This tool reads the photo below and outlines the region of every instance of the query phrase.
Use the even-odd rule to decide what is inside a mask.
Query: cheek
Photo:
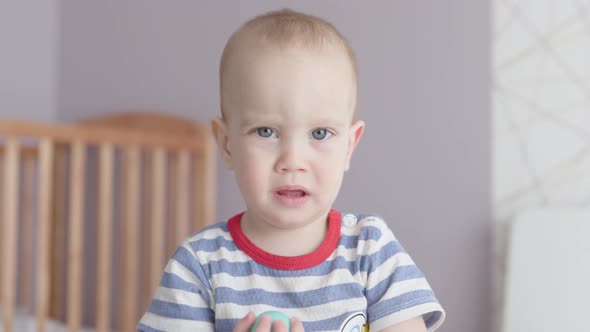
[[[236,161],[236,173],[242,178],[246,180],[250,179],[250,181],[254,181],[257,176],[257,172],[260,168],[257,164],[258,159],[253,156],[249,155],[244,155]]]
[[[248,161],[252,159],[244,158],[239,160],[235,165],[234,174],[237,184],[242,194],[242,196],[246,201],[247,204],[251,203],[251,200],[256,197],[254,189],[259,187],[262,179],[262,175],[260,173],[260,168],[256,167],[256,164]]]
[[[268,177],[269,171],[269,156],[261,151],[260,149],[252,146],[244,145],[243,146],[239,146],[234,155],[235,172],[239,182],[242,184],[252,186],[261,183],[264,179]]]
[[[317,175],[318,181],[327,184],[336,184],[340,182],[342,178],[344,171],[345,162],[346,158],[345,151],[336,151],[332,150],[332,151],[321,154],[315,159],[314,164],[314,168]]]
[[[341,140],[334,140],[325,144],[319,145],[316,148],[316,155],[315,159],[320,161],[316,164],[323,169],[325,168],[330,169],[335,172],[340,170],[345,166],[347,157],[347,145],[344,140],[340,139]]]

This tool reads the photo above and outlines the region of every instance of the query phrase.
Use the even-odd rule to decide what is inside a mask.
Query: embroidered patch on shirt
[[[340,329],[340,332],[369,332],[369,325],[366,318],[365,314],[362,312],[358,312],[351,315],[345,320]]]

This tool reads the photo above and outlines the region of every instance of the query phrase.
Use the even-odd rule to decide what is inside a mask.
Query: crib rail
[[[49,316],[66,321],[69,331],[79,331],[84,323],[83,308],[93,304],[96,314],[91,325],[99,331],[133,331],[140,314],[145,309],[158,282],[167,256],[185,236],[213,221],[214,172],[212,143],[205,128],[198,135],[166,134],[151,131],[98,126],[35,123],[13,120],[0,120],[0,279],[0,302],[4,332],[13,332],[16,305],[35,313],[38,331],[44,331]],[[93,261],[96,277],[95,283],[90,283],[86,268],[89,261]],[[88,287],[95,287],[95,298],[88,294]],[[90,227],[95,227],[90,239],[86,239]],[[118,312],[119,319],[113,318],[113,312]],[[114,287],[119,290],[113,295]]]

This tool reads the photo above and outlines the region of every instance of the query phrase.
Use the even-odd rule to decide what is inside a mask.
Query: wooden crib
[[[165,262],[179,242],[191,233],[213,221],[215,200],[214,150],[207,128],[193,121],[156,113],[134,112],[106,116],[74,124],[56,124],[0,119],[0,314],[0,331],[10,332],[25,330],[21,316],[29,319],[35,326],[29,330],[46,331],[48,324],[63,324],[63,330],[74,332],[89,328],[93,331],[134,331],[136,322],[149,303],[152,293],[159,282]],[[86,309],[91,315],[82,315]]]

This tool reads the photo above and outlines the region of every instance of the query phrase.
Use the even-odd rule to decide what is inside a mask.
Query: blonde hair
[[[280,48],[297,47],[315,50],[319,50],[331,46],[341,46],[349,57],[355,84],[357,80],[357,67],[355,53],[346,38],[330,23],[321,18],[287,9],[282,9],[257,16],[248,21],[231,35],[222,53],[219,72],[220,82],[220,93],[223,94],[223,83],[225,70],[230,60],[235,54],[240,45],[239,41],[246,35],[253,36],[255,41],[259,41]],[[223,112],[223,99],[221,107]]]

